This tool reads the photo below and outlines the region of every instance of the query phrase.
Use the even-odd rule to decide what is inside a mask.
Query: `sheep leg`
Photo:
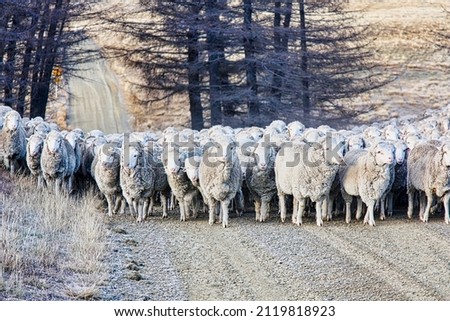
[[[255,210],[255,220],[258,222],[262,221],[261,220],[261,201],[256,199],[254,200]]]
[[[383,196],[380,201],[380,220],[385,220],[386,218],[385,212],[386,196]]]
[[[322,203],[325,202],[325,199],[318,199],[320,200],[316,201],[315,207],[316,211],[316,223],[319,227],[323,226],[322,213]]]
[[[299,203],[297,199],[294,196],[293,198],[293,210],[292,217],[292,221],[295,225],[297,223],[296,218],[297,220],[297,215]]]
[[[145,213],[149,216],[152,216],[153,212],[154,203],[155,195],[154,193],[150,198],[149,202],[148,211]]]
[[[426,196],[423,192],[419,192],[419,202],[420,206],[419,215],[420,220],[422,220],[423,221],[425,209],[427,201]]]
[[[361,198],[359,197],[357,197],[357,203],[356,220],[359,221],[361,219],[362,215],[363,207],[363,203]]]
[[[244,204],[244,197],[241,187],[237,192],[236,197],[235,195],[236,208],[235,208],[237,216],[242,216],[245,207]]]
[[[61,194],[61,190],[63,182],[62,178],[57,177],[59,178],[55,179],[55,184],[54,189],[55,187],[55,192],[56,196],[60,196]]]
[[[348,225],[351,221],[351,201],[345,201],[345,206],[346,218],[346,222]]]
[[[280,216],[282,222],[285,222],[286,218],[286,203],[285,196],[283,193],[279,193],[278,196],[279,200]]]
[[[446,224],[450,224],[449,202],[450,200],[450,192],[448,192],[444,195],[443,200],[445,213],[444,220]]]
[[[331,221],[332,219],[333,214],[333,210],[335,199],[335,197],[334,196],[330,196],[328,199],[327,206],[327,221]]]
[[[270,209],[270,200],[266,200],[262,199],[261,201],[261,205],[260,216],[261,222],[264,222],[269,219]]]
[[[147,197],[149,198],[145,198],[143,202],[142,220],[143,221],[145,220],[147,215],[149,211],[150,204],[152,200],[152,197]]]
[[[407,215],[409,219],[412,219],[413,214],[414,202],[414,191],[410,190],[408,192],[408,206]]]
[[[180,200],[179,202],[180,214],[180,221],[186,221],[186,213],[185,204],[184,200]]]
[[[329,199],[327,198],[329,197],[325,197],[321,203],[321,216],[322,220],[324,220],[328,218],[328,211],[327,213]]]
[[[374,209],[375,203],[374,201],[370,201],[365,205],[367,205],[367,209],[366,214],[364,220],[364,224],[369,224],[369,226],[375,226],[374,213]]]
[[[43,189],[44,187],[44,183],[42,175],[38,175],[37,178],[38,187],[39,189]]]
[[[222,211],[222,226],[225,228],[227,228],[229,223],[228,224],[229,216],[229,208],[230,200],[226,199],[225,200],[220,202],[221,207]]]
[[[302,217],[304,213],[306,204],[306,199],[304,198],[300,198],[299,202],[298,200],[298,205],[297,216],[296,221],[298,226],[302,225]]]
[[[216,213],[216,201],[214,200],[209,200],[208,204],[209,208],[209,225],[213,225],[215,221]]]
[[[113,215],[113,202],[112,195],[108,194],[105,194],[106,200],[107,200],[108,208],[108,216],[112,217]]]
[[[431,193],[427,193],[426,198],[427,196],[427,202],[425,210],[423,216],[423,222],[426,223],[428,222],[430,210],[432,205],[433,199],[433,195]]]
[[[393,200],[394,196],[392,192],[390,192],[387,197],[388,216],[392,216],[393,214]]]
[[[161,200],[162,210],[162,216],[163,218],[167,218],[168,217],[167,208],[167,198],[166,196],[162,191],[160,195]]]
[[[140,222],[141,212],[142,208],[141,208],[139,200],[134,199],[132,202],[133,204],[134,210],[136,214],[137,218],[137,222]]]

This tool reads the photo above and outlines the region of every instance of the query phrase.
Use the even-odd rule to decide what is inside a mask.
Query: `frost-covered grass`
[[[79,197],[68,196],[56,197],[45,190],[38,190],[35,183],[30,177],[20,177],[15,179],[4,193],[0,193],[1,237],[2,244],[0,289],[0,299],[15,300],[40,299],[44,300],[85,299],[95,297],[97,293],[97,285],[103,281],[105,276],[105,268],[102,261],[105,249],[105,228],[102,216],[96,210],[97,199],[90,193]]]

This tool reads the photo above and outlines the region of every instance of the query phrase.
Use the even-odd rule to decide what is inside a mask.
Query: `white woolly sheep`
[[[228,136],[217,137],[215,142],[209,146],[206,146],[203,154],[202,161],[199,168],[199,182],[203,192],[204,200],[209,208],[209,225],[214,224],[216,207],[217,203],[220,202],[222,218],[222,223],[223,227],[228,227],[228,222],[229,206],[232,199],[234,199],[241,186],[242,176],[239,162],[236,151],[237,144],[233,139]]]
[[[74,171],[75,167],[75,155],[71,146],[68,141],[63,138],[60,132],[52,130],[45,139],[41,157],[41,167],[44,179],[48,187],[53,187],[56,195],[60,195],[63,187],[65,187],[68,193],[72,192]]]
[[[33,176],[37,178],[38,187],[40,188],[44,187],[43,176],[41,166],[41,157],[44,144],[45,137],[38,134],[34,134],[30,136],[27,142],[27,147],[26,160],[27,166]]]
[[[254,201],[255,209],[255,217],[256,221],[264,222],[269,218],[270,208],[270,203],[272,199],[276,194],[277,190],[275,180],[275,173],[274,168],[276,153],[276,149],[267,142],[261,140],[256,143],[251,154],[252,166],[247,166],[246,170],[245,181],[251,195]]]
[[[196,219],[198,208],[198,203],[195,202],[199,195],[199,189],[191,183],[184,169],[184,164],[185,160],[188,156],[188,152],[174,144],[169,143],[164,147],[164,151],[162,155],[162,160],[169,185],[173,193],[179,204],[180,210],[180,220],[185,221],[189,216],[189,211],[192,206],[193,216]]]
[[[353,196],[359,196],[358,200],[357,219],[361,216],[362,202],[367,205],[367,212],[365,216],[364,223],[368,223],[371,227],[375,225],[374,214],[374,206],[381,201],[382,196],[385,194],[392,182],[394,155],[394,148],[392,144],[382,141],[371,146],[368,150],[355,150],[347,153],[344,159],[344,163],[339,170],[339,174],[341,186],[341,192],[346,204],[346,222],[350,224],[351,218],[351,204]]]
[[[2,149],[1,153],[3,157],[3,162],[6,168],[10,170],[10,174],[14,175],[20,167],[25,167],[26,159],[26,133],[22,123],[20,114],[13,110],[6,113],[4,117],[4,124],[0,138],[2,141]]]
[[[137,215],[137,222],[141,222],[145,220],[150,204],[150,199],[154,192],[154,171],[151,166],[150,157],[153,156],[145,151],[141,143],[137,142],[128,142],[124,141],[121,148],[122,151],[120,165],[120,185],[123,195],[129,205],[132,215]]]
[[[286,215],[285,195],[293,195],[294,202],[298,202],[298,208],[294,207],[294,212],[292,218],[293,222],[300,226],[302,223],[302,218],[306,203],[307,198],[316,203],[316,222],[318,226],[323,226],[322,216],[326,216],[327,203],[327,199],[338,169],[343,157],[344,149],[344,142],[330,135],[325,136],[316,143],[301,143],[285,145],[277,155],[275,163],[275,174],[280,206],[281,221],[285,221]]]
[[[450,143],[447,142],[440,144],[440,142],[428,142],[416,145],[409,154],[408,165],[407,183],[408,203],[408,218],[412,218],[413,212],[413,207],[414,195],[416,191],[425,193],[427,202],[424,211],[420,211],[420,219],[424,222],[428,222],[429,215],[434,195],[435,195],[443,200],[445,212],[445,223],[450,224],[449,210],[450,190],[450,173],[448,169],[450,165]]]
[[[109,143],[103,145],[98,148],[93,162],[91,172],[94,173],[95,181],[100,191],[106,198],[108,206],[108,216],[112,216],[113,214],[117,214],[119,210],[123,213],[124,211],[125,203],[122,196],[122,191],[120,183],[120,169],[121,149]]]

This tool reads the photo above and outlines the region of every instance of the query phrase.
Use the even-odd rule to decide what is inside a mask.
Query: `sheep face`
[[[345,152],[345,142],[344,140],[329,134],[322,140],[322,145],[325,154],[325,158],[329,164],[337,165],[342,164]]]
[[[164,154],[163,152],[163,157],[167,159],[163,159],[163,163],[165,164],[166,168],[167,171],[171,174],[177,174],[182,168],[183,163],[182,154],[179,149],[171,146],[170,147],[169,146]]]
[[[227,164],[233,163],[237,157],[236,150],[237,143],[233,140],[225,136],[219,139],[212,143],[208,146],[205,146],[208,151],[207,156],[206,163],[208,163],[212,166],[216,166],[220,163]]]
[[[253,153],[256,161],[256,166],[257,166],[259,170],[264,171],[268,169],[269,168],[273,168],[276,154],[274,148],[269,145],[265,142],[261,142],[259,143],[258,143]]]
[[[289,134],[289,137],[292,138],[297,136],[301,136],[301,135],[305,129],[305,127],[302,123],[298,121],[295,121],[288,124],[287,128]]]
[[[388,140],[396,140],[400,138],[400,134],[399,130],[392,126],[391,127],[387,127],[384,132],[385,138]]]
[[[372,154],[374,155],[376,164],[380,166],[393,164],[395,157],[395,149],[393,145],[392,144],[384,143],[379,143],[372,148]]]
[[[199,168],[201,160],[201,156],[199,156],[195,155],[186,159],[184,165],[186,173],[188,177],[193,184],[195,186],[199,186]]]
[[[401,141],[397,141],[394,145],[395,149],[395,160],[398,165],[401,165],[405,161],[407,153],[408,148],[406,144],[405,143]]]
[[[41,153],[43,146],[43,141],[42,137],[35,135],[33,135],[29,138],[28,143],[28,152],[31,157],[35,157],[39,155]]]
[[[60,133],[56,131],[52,131],[48,134],[47,139],[47,147],[50,153],[54,154],[59,150],[60,150],[63,143],[63,139],[64,139]]]
[[[21,117],[19,113],[13,110],[7,113],[4,118],[4,122],[3,126],[6,130],[10,131],[14,131],[20,126],[21,122]]]
[[[363,138],[358,136],[353,136],[348,139],[347,146],[347,151],[363,149],[365,145],[364,142]]]
[[[131,145],[127,148],[127,153],[124,153],[124,159],[123,163],[124,167],[128,168],[129,169],[133,169],[137,168],[140,155],[141,152],[139,148],[133,144],[129,144]]]
[[[119,149],[116,147],[112,146],[108,144],[105,144],[100,148],[98,157],[101,164],[104,165],[109,166],[107,165],[112,165],[117,161],[117,157],[119,154]]]

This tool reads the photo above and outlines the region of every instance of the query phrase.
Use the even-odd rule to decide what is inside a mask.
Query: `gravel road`
[[[88,50],[90,54],[86,54],[86,58],[82,63],[77,66],[77,70],[74,77],[68,78],[68,86],[70,94],[69,105],[70,104],[68,122],[71,128],[80,128],[86,131],[97,129],[101,130],[106,133],[118,133],[129,132],[130,128],[118,79],[110,69],[106,62],[100,54],[96,55],[95,52],[99,50],[94,41],[88,39],[79,45],[79,50]]]
[[[309,217],[301,228],[289,223],[281,223],[275,214],[270,221],[262,224],[255,222],[251,213],[246,213],[243,217],[231,219],[229,228],[223,229],[219,224],[208,226],[206,214],[195,220],[179,223],[177,213],[173,212],[165,221],[159,217],[149,217],[145,223],[137,224],[128,216],[117,216],[108,220],[109,239],[107,264],[110,268],[110,278],[101,288],[100,299],[105,300],[337,300],[450,300],[450,227],[445,225],[441,216],[433,217],[427,225],[416,220],[405,220],[406,215],[400,214],[383,222],[377,221],[377,226],[372,228],[357,222],[347,225],[339,216],[334,222],[326,222],[323,228],[317,227]]]

